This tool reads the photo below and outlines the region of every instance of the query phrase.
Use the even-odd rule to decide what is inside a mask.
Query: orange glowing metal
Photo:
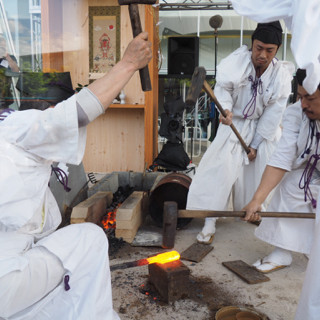
[[[155,256],[144,259],[141,259],[136,261],[126,262],[121,264],[110,266],[111,271],[119,269],[124,269],[133,267],[146,265],[156,263],[163,264],[171,262],[180,259],[180,254],[176,251],[172,251],[160,254],[159,254]]]
[[[158,263],[162,264],[181,259],[180,258],[180,254],[176,251],[172,251],[164,253],[145,259],[148,261],[148,264],[157,263]]]

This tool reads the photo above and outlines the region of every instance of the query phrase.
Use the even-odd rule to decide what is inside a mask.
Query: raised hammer
[[[204,90],[215,104],[223,116],[226,117],[226,113],[217,99],[213,91],[208,83],[205,79],[206,75],[206,70],[202,67],[196,67],[193,74],[190,87],[188,93],[186,100],[186,105],[195,105],[198,98],[202,89]],[[236,135],[242,146],[248,155],[250,153],[250,149],[246,144],[233,124],[229,125],[233,131]]]
[[[175,202],[170,201],[164,202],[163,221],[163,236],[162,247],[170,249],[174,247],[175,238],[177,221],[178,218],[195,218],[218,217],[245,217],[246,213],[245,211],[223,211],[201,210],[178,210],[177,203]],[[258,212],[261,217],[266,218],[302,218],[315,219],[315,213],[284,212]]]
[[[118,0],[119,5],[128,5],[130,18],[132,27],[133,37],[135,37],[142,32],[142,28],[141,23],[138,6],[138,4],[155,4],[157,0]],[[142,89],[144,91],[151,91],[152,89],[150,78],[150,76],[148,66],[145,66],[145,67],[139,70],[140,77]]]

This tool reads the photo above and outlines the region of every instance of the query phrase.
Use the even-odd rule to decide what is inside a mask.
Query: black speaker
[[[168,37],[168,75],[178,76],[192,76],[194,70],[199,64],[199,37]]]

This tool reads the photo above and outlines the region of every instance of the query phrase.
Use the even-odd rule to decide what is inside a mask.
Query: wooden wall
[[[126,105],[115,104],[110,106],[106,113],[98,118],[88,126],[86,151],[83,161],[86,172],[106,172],[131,170],[136,171],[142,171],[151,164],[157,153],[157,115],[158,93],[158,81],[157,62],[154,58],[149,65],[149,69],[153,91],[144,93],[141,89],[138,71],[125,87]],[[118,0],[42,0],[43,26],[43,49],[44,71],[70,71],[74,87],[79,83],[83,85],[99,75],[89,73],[89,19],[88,12],[89,6],[118,6]],[[138,5],[143,29],[149,32],[150,39],[153,43],[154,57],[157,57],[158,45],[157,41],[158,37],[155,22],[157,17],[150,6]],[[131,25],[127,6],[121,6],[121,34],[120,39],[121,57],[127,45],[132,39]],[[61,39],[58,46],[53,47],[52,40],[59,37],[60,32]],[[58,31],[54,31],[54,25],[58,25]],[[58,49],[62,47],[63,55]]]

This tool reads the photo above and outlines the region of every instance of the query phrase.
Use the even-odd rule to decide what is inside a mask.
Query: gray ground
[[[148,281],[148,267],[144,266],[122,270],[112,271],[112,281],[114,308],[122,320],[131,319],[147,319],[160,320],[169,319],[176,320],[195,319],[199,320],[215,319],[215,312],[223,306],[229,305],[250,307],[265,315],[271,320],[288,320],[293,319],[301,291],[303,279],[308,259],[303,254],[294,254],[293,262],[291,266],[269,274],[270,281],[257,284],[248,284],[222,265],[224,261],[242,260],[247,263],[251,264],[272,251],[272,247],[256,238],[254,234],[255,225],[241,221],[235,218],[218,219],[216,236],[213,244],[214,248],[201,262],[197,263],[181,260],[191,271],[190,293],[189,298],[183,299],[167,304],[161,301],[161,297],[153,290]],[[149,247],[134,247],[127,244],[110,259],[110,265],[148,257],[165,251],[161,248]],[[195,219],[182,230],[178,230],[174,249],[181,253],[195,242],[196,235],[202,228],[203,220]]]

